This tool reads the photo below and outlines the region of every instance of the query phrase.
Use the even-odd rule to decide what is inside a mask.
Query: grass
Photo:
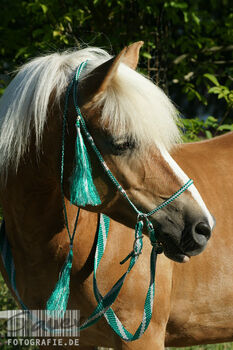
[[[17,306],[6,285],[4,282],[2,275],[0,273],[0,310],[6,310],[17,309]],[[1,320],[0,318],[0,349],[3,350],[36,350],[39,348],[33,347],[25,347],[17,345],[18,346],[8,345],[7,342],[7,335],[6,324],[6,320]]]
[[[223,343],[221,344],[212,344],[206,345],[194,346],[178,348],[167,348],[167,350],[169,349],[170,350],[233,350],[233,343]]]

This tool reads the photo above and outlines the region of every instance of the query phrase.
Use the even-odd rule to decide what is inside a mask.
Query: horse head
[[[86,71],[80,81],[77,99],[89,131],[92,136],[97,147],[112,173],[126,192],[129,199],[141,212],[149,212],[166,200],[188,180],[187,176],[174,161],[169,153],[179,140],[179,131],[176,125],[177,117],[177,112],[165,94],[149,80],[135,71],[138,61],[139,52],[142,42],[138,42],[125,49],[115,58],[105,58],[103,63],[96,66],[96,62],[87,62]],[[152,215],[151,221],[156,231],[157,238],[163,244],[165,255],[176,261],[188,261],[188,257],[199,254],[205,248],[213,227],[213,220],[195,186],[193,185],[172,203]],[[87,210],[102,212],[114,219],[130,227],[134,227],[136,218],[135,212],[103,170],[99,160],[87,140],[85,140],[92,165],[94,182],[101,200],[101,204],[97,206],[86,206]],[[66,177],[66,194],[69,198],[70,181],[74,154],[75,133],[71,130],[68,134],[74,136],[68,140],[69,156],[65,162],[69,168]],[[69,115],[69,130],[74,129],[76,115],[71,105]]]

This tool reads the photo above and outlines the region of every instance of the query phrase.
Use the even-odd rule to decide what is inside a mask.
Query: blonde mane
[[[28,147],[32,129],[36,137],[36,146],[39,150],[41,142],[51,93],[55,93],[55,102],[59,103],[61,96],[67,88],[76,67],[83,61],[89,59],[87,70],[81,79],[96,66],[111,58],[107,52],[98,48],[88,48],[73,52],[56,53],[36,58],[21,67],[16,76],[9,85],[0,101],[0,175],[6,175],[8,167],[12,165],[17,168],[21,158]],[[109,130],[113,136],[117,134],[128,134],[142,145],[153,142],[157,145],[168,149],[179,140],[179,132],[176,124],[177,112],[167,96],[155,85],[148,79],[121,63],[117,73],[112,83],[98,102],[103,108],[102,121],[105,125],[108,119]]]

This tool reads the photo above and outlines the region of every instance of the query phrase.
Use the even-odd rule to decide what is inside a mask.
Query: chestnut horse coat
[[[233,220],[233,184],[232,180],[233,166],[232,158],[233,152],[233,132],[209,141],[181,145],[172,155],[178,163],[193,180],[216,219],[216,227],[206,249],[201,255],[191,258],[187,264],[180,264],[173,262],[162,255],[158,257],[156,277],[156,293],[152,323],[141,339],[132,343],[121,342],[114,334],[103,319],[89,329],[81,333],[80,349],[94,349],[94,345],[110,346],[119,349],[161,349],[165,346],[184,346],[195,344],[223,342],[233,340],[233,238],[232,234]],[[33,228],[33,221],[27,225],[27,229],[31,227],[33,235],[31,239],[14,237],[12,249],[16,266],[16,281],[20,295],[29,308],[43,308],[56,282],[56,276],[65,259],[65,254],[61,252],[63,247],[69,244],[66,232],[60,228],[62,219],[58,214],[55,204],[56,196],[46,203],[46,209],[39,205],[36,209],[41,210],[41,215],[47,218],[47,222],[38,222],[38,228]],[[93,294],[92,284],[93,262],[96,240],[97,214],[82,210],[75,245],[75,254],[71,282],[71,294],[68,307],[80,309],[81,319],[86,318],[96,304]],[[127,328],[131,331],[135,330],[141,319],[146,290],[149,282],[149,257],[151,248],[149,240],[146,236],[144,242],[143,253],[128,278],[114,306],[114,310]],[[107,292],[127,267],[118,263],[131,251],[134,237],[133,230],[111,220],[109,237],[106,252],[97,275],[100,291]],[[22,203],[20,197],[24,191],[20,184],[23,175],[19,174],[9,190],[0,192],[6,213],[9,201],[13,199],[26,206],[29,212],[34,205],[29,197]],[[9,234],[13,236],[17,213],[5,217]],[[59,234],[48,244],[49,228],[56,223]],[[74,206],[69,206],[69,219],[72,225],[77,210]],[[48,237],[40,236],[40,231],[46,225]],[[10,285],[1,262],[1,270],[9,287]],[[44,188],[44,200],[50,188]],[[42,210],[46,210],[49,215],[45,216]],[[18,219],[24,221],[23,217]]]

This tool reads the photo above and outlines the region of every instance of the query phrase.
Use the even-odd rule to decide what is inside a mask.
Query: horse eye
[[[130,140],[127,140],[122,142],[118,141],[113,141],[112,139],[111,143],[112,153],[118,155],[123,153],[128,150],[131,150],[135,148],[135,142]]]

